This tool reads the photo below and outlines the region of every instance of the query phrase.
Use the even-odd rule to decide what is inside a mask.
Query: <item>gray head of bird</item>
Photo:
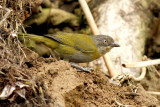
[[[111,37],[107,35],[95,35],[97,36],[93,36],[93,39],[98,49],[98,51],[100,54],[104,54],[108,52],[114,47],[120,47],[120,45],[115,42],[112,37]]]

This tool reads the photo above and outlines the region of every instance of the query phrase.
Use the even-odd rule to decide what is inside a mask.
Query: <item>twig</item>
[[[17,80],[21,80],[26,82],[30,82],[30,80],[24,79],[20,77],[13,77],[17,79]]]
[[[4,74],[1,70],[0,73],[1,74],[5,75],[5,72]]]
[[[143,61],[139,62],[131,63],[126,64],[128,63],[124,64],[121,65],[126,68],[130,68],[143,67],[147,67],[147,66],[160,64],[160,59],[157,59],[153,60]]]
[[[159,92],[147,91],[147,93],[155,95],[160,95],[160,92]]]
[[[140,81],[145,77],[146,73],[146,67],[143,67],[141,71],[141,75],[138,77],[131,77],[136,81]]]
[[[91,29],[94,35],[98,35],[99,33],[99,31],[94,20],[89,8],[86,2],[86,0],[79,0],[79,2],[84,12],[90,27],[91,27]],[[111,77],[116,76],[118,73],[119,72],[115,71],[112,63],[108,54],[104,55],[106,56],[103,56],[104,61],[107,68],[108,68],[108,72]]]
[[[139,93],[131,92],[124,92],[125,95],[132,96],[140,96],[140,94]]]
[[[160,77],[160,73],[156,68],[156,67],[152,65],[152,66],[147,67],[147,70],[148,68],[151,72],[152,71],[156,72],[159,77]]]
[[[146,67],[142,67],[141,69],[141,73],[139,77],[135,77],[133,76],[131,77],[135,80],[133,81],[140,81],[144,78],[146,74],[146,70],[147,68]],[[143,56],[142,61],[147,61],[147,56]]]
[[[131,105],[126,105],[122,104],[117,101],[116,100],[115,98],[115,102],[118,106],[119,107],[134,107]]]
[[[7,13],[5,14],[0,22],[0,27],[3,23],[7,18],[12,10],[11,10],[7,8],[3,8],[0,4],[0,9],[3,9],[7,11]]]

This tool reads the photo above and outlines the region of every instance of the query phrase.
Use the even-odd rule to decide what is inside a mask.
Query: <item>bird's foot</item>
[[[87,67],[83,67],[79,66],[81,67],[76,70],[79,72],[87,72],[91,73],[92,70],[93,72],[93,68]]]
[[[94,70],[95,69],[88,67],[83,67],[71,62],[70,61],[71,66],[77,69],[78,72],[85,72],[92,73],[90,72]]]

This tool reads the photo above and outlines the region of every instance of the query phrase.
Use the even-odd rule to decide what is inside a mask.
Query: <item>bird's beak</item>
[[[119,47],[121,46],[117,43],[113,43],[109,46],[115,47]]]

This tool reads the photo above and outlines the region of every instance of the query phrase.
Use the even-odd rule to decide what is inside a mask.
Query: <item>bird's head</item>
[[[115,42],[112,37],[105,35],[95,35],[97,36],[93,36],[93,39],[98,49],[98,52],[103,55],[104,54],[108,52],[114,47],[120,47],[120,45]]]

